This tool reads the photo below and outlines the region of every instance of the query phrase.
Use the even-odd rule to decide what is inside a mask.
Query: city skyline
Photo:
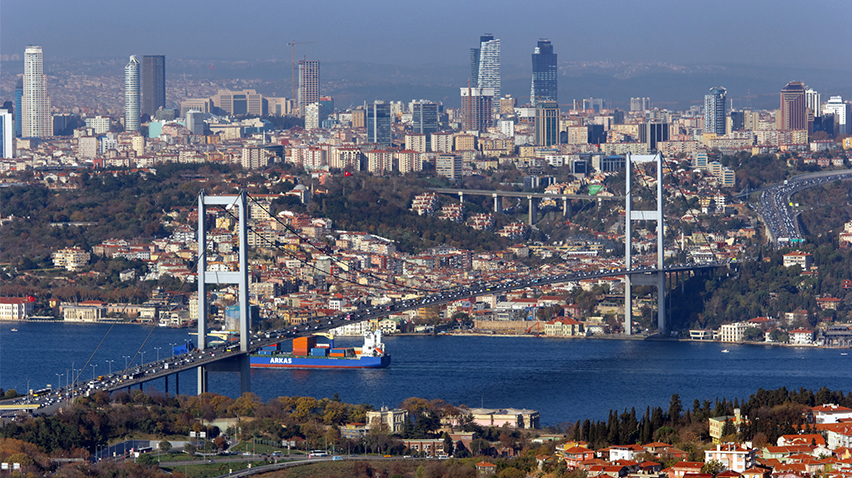
[[[128,8],[97,0],[83,10],[55,0],[36,2],[15,2],[4,4],[0,54],[17,54],[28,44],[41,44],[58,57],[124,56],[132,51],[157,51],[175,58],[243,58],[288,59],[291,53],[284,42],[288,39],[319,42],[311,45],[299,45],[297,53],[329,61],[363,61],[405,65],[437,63],[463,65],[465,56],[447,54],[470,42],[470,31],[489,31],[502,40],[503,65],[528,63],[529,46],[542,36],[561,46],[568,61],[641,61],[698,64],[711,63],[744,63],[780,66],[835,67],[839,59],[852,56],[851,34],[843,23],[844,16],[830,13],[845,6],[841,1],[824,0],[809,4],[815,15],[799,15],[793,1],[736,3],[731,0],[718,0],[709,6],[663,0],[646,4],[616,0],[609,1],[604,15],[596,5],[570,5],[571,17],[588,19],[566,28],[561,14],[542,18],[538,11],[568,9],[561,2],[551,1],[533,10],[518,9],[506,1],[484,7],[483,1],[460,5],[436,2],[433,8],[394,4],[384,0],[372,2],[356,14],[349,14],[341,2],[328,1],[315,5],[263,3],[265,15],[239,23],[241,6],[214,0],[199,10],[192,2],[174,4],[157,1],[128,15]],[[834,31],[831,49],[826,47],[819,35],[805,36],[781,49],[777,46],[782,26],[794,22],[804,31]],[[322,27],[298,22],[288,25],[287,39],[271,43],[265,33],[284,17],[290,18],[327,13]],[[351,42],[351,34],[360,17],[369,18],[381,14],[389,27],[360,32],[360,41]],[[439,34],[430,36],[430,42],[403,41],[427,30],[431,33],[437,24]],[[414,24],[393,20],[409,18],[416,13],[422,20]],[[171,34],[152,36],[148,24]],[[447,15],[441,4],[453,9],[453,15]],[[715,24],[713,29],[704,28],[706,21]],[[665,24],[665,29],[647,27]],[[50,23],[51,29],[38,28]],[[167,7],[169,15],[160,15]]]

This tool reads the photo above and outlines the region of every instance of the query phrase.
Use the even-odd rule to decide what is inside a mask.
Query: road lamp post
[[[145,351],[141,351],[143,352],[140,352],[141,356],[141,364],[143,365],[145,364],[144,360],[144,356],[146,352]]]
[[[65,374],[56,373],[55,374],[57,377],[57,388],[61,389],[62,388],[61,381],[61,377]]]
[[[159,352],[161,348],[162,347],[154,347],[154,348],[156,351],[157,361],[159,361]]]
[[[172,351],[172,354],[173,358],[175,354],[174,351],[174,347],[178,344],[176,343],[169,343],[170,346]]]
[[[93,381],[94,381],[96,377],[95,373],[95,369],[97,366],[97,364],[90,364],[92,368],[93,372]]]
[[[109,366],[109,375],[112,375],[111,370],[111,366],[114,361],[115,360],[106,360]]]
[[[125,360],[125,370],[127,370],[128,366],[128,360],[130,357],[131,356],[124,355],[123,357]]]

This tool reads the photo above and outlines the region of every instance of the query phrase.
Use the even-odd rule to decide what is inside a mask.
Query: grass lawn
[[[161,466],[162,470],[168,472],[176,472],[185,473],[187,477],[196,478],[208,478],[226,474],[231,470],[234,472],[248,468],[249,464],[254,468],[268,464],[262,461],[255,462],[210,463],[190,465],[182,465],[171,467],[165,466]]]

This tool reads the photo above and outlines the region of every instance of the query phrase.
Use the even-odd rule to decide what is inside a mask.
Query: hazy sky
[[[151,0],[130,2],[123,0],[0,0],[0,54],[22,54],[26,44],[41,44],[47,57],[111,57],[135,54],[164,54],[171,58],[290,59],[289,40],[319,42],[297,46],[296,55],[327,61],[354,61],[403,65],[439,62],[460,65],[467,63],[468,49],[477,45],[479,35],[489,31],[502,41],[503,65],[527,64],[538,37],[550,38],[561,62],[606,60],[634,62],[647,61],[692,64],[740,63],[848,69],[852,51],[852,1],[848,0],[556,0],[421,1],[395,0],[205,0]]]

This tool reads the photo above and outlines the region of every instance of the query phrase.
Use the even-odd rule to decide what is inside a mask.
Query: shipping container
[[[328,352],[328,348],[315,348],[311,349],[311,356],[327,356]]]

